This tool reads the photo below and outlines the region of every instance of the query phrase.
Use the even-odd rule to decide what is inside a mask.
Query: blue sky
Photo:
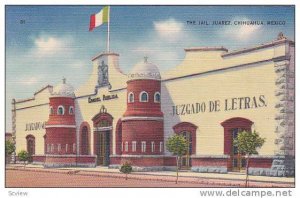
[[[231,50],[254,46],[275,39],[279,32],[283,32],[289,39],[294,40],[294,7],[283,6],[160,6],[111,6],[110,26],[111,34],[111,51],[120,53],[120,68],[126,73],[146,55],[163,70],[174,67],[181,62],[184,57],[184,48],[202,46],[223,46]],[[11,109],[10,102],[12,98],[23,98],[32,97],[34,92],[48,84],[55,85],[61,82],[63,75],[76,88],[87,80],[92,70],[91,57],[105,50],[107,26],[105,24],[97,28],[92,32],[88,32],[90,15],[99,12],[103,6],[6,6],[6,114],[6,130],[11,132]],[[257,20],[265,22],[269,20],[285,21],[285,25],[238,26],[186,25],[188,20],[202,21],[227,20],[233,21],[246,20]],[[22,25],[21,20],[26,21]]]

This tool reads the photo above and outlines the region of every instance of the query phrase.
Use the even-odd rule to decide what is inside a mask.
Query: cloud
[[[40,83],[41,77],[29,76],[31,77],[23,77],[16,81],[16,83],[23,85],[30,86],[35,85],[39,83]]]
[[[68,36],[60,37],[44,35],[39,35],[38,37],[34,38],[33,44],[34,44],[32,49],[31,50],[30,55],[34,56],[37,58],[44,58],[56,56],[60,56],[63,54],[64,56],[69,55],[74,52],[73,51],[73,40],[72,38]]]
[[[172,18],[170,18],[170,19],[162,21],[158,21],[154,22],[154,26],[159,35],[160,36],[170,42],[173,42],[177,40],[182,36],[183,30],[183,24],[179,22]]]
[[[245,41],[256,36],[262,27],[262,25],[249,25],[243,24],[245,25],[240,24],[242,25],[237,25],[227,26],[219,32],[221,34],[225,36],[225,37],[229,37],[233,39],[236,39],[240,41]],[[240,17],[232,19],[232,22],[244,22],[255,21],[245,17]]]

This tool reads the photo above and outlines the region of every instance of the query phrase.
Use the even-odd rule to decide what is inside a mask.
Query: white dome
[[[72,87],[71,85],[66,83],[66,79],[64,78],[62,83],[60,84],[59,84],[53,88],[52,94],[53,96],[66,97],[75,97],[73,85]]]
[[[152,63],[147,61],[147,57],[145,57],[144,61],[138,63],[133,67],[132,71],[128,74],[128,78],[131,80],[132,79],[149,79],[160,80],[161,78],[159,70],[157,66]]]

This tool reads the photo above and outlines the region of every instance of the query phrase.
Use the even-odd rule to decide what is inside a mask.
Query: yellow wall
[[[274,64],[268,63],[246,68],[214,73],[212,74],[169,81],[163,83],[162,98],[162,106],[165,117],[165,139],[172,134],[172,127],[178,123],[183,121],[190,122],[198,126],[197,135],[197,155],[215,154],[222,155],[224,147],[224,130],[220,123],[233,117],[244,117],[254,122],[254,126],[261,136],[267,138],[265,145],[261,149],[260,154],[267,155],[274,155],[275,123],[274,116],[276,112],[275,107],[275,99],[274,94],[275,86],[274,79],[275,81]],[[267,103],[267,107],[248,109],[225,111],[225,99],[244,97],[255,97],[258,99],[259,95],[264,95]],[[172,106],[176,105],[206,102],[206,112],[196,114],[173,116]],[[209,108],[208,101],[220,100],[220,112],[209,112]]]

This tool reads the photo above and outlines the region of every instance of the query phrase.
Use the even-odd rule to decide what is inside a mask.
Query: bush
[[[24,169],[25,167],[26,160],[27,162],[29,158],[29,153],[27,151],[23,150],[21,150],[18,154],[18,158],[19,160],[24,162]]]
[[[127,162],[123,163],[120,169],[120,172],[124,173],[125,175],[126,173],[126,181],[128,179],[127,176],[129,174],[132,172],[132,167],[130,162],[126,161]]]

